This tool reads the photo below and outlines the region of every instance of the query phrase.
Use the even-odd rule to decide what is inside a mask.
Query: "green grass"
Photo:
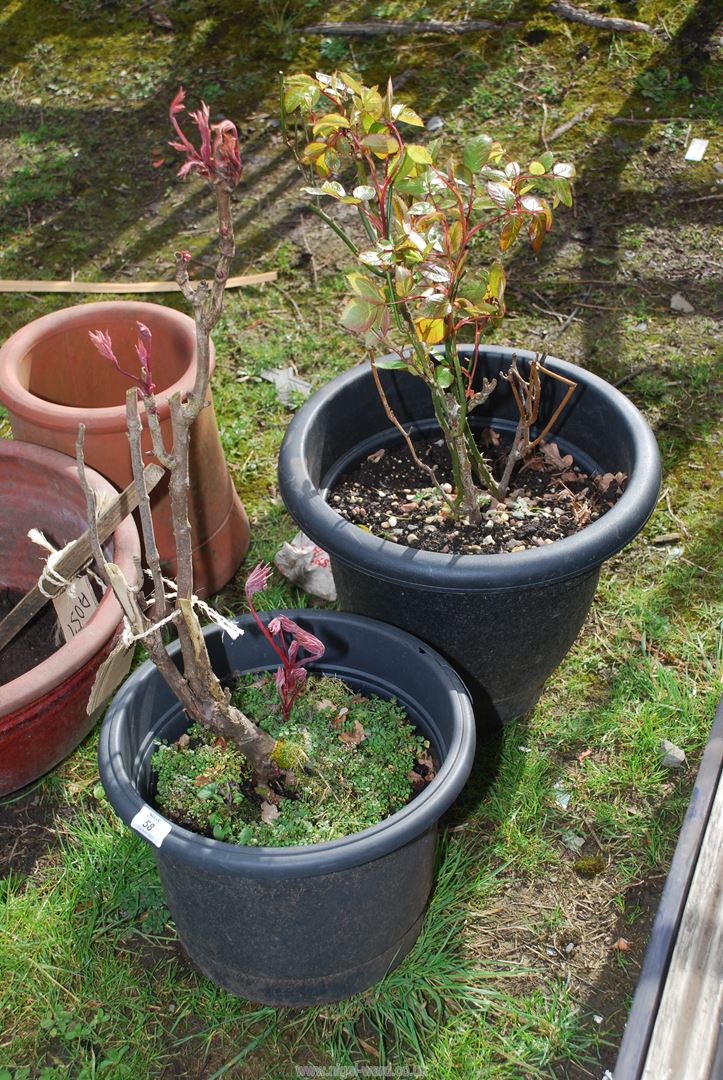
[[[538,151],[545,104],[547,133],[592,103],[596,110],[553,143],[579,166],[577,217],[561,216],[538,259],[521,252],[510,264],[510,313],[499,342],[545,347],[614,381],[635,374],[622,388],[654,425],[664,459],[664,495],[642,535],[604,568],[592,611],[574,648],[550,681],[532,716],[481,742],[471,781],[444,824],[437,884],[422,936],[403,964],[376,988],[338,1005],[293,1012],[253,1006],[217,989],[191,969],[178,948],[149,849],[118,823],[98,785],[95,732],[62,766],[2,812],[38,797],[51,815],[32,866],[16,865],[0,883],[0,1078],[222,1077],[286,1080],[299,1065],[414,1068],[437,1080],[597,1076],[611,1069],[654,913],[721,688],[721,552],[715,513],[720,501],[720,390],[717,375],[718,271],[709,267],[714,148],[698,166],[683,161],[685,133],[711,138],[720,85],[705,44],[713,30],[704,5],[642,1],[634,14],[668,33],[613,37],[554,19],[546,7],[505,0],[461,5],[470,16],[519,19],[520,30],[454,39],[423,38],[330,44],[296,30],[313,19],[362,17],[357,4],[294,2],[259,7],[255,36],[222,5],[190,0],[168,6],[175,32],[162,31],[116,0],[10,0],[0,15],[0,145],[2,277],[170,277],[173,250],[181,244],[204,256],[211,204],[197,183],[176,184],[164,109],[178,82],[241,122],[247,172],[235,206],[240,241],[235,270],[278,268],[279,284],[230,292],[216,342],[215,405],[230,471],[253,521],[248,566],[273,554],[295,531],[277,496],[275,458],[292,411],[280,404],[261,370],[290,363],[316,388],[361,357],[339,325],[347,257],[310,223],[299,226],[298,180],[264,114],[274,115],[275,71],[330,67],[335,53],[369,80],[404,71],[403,97],[425,116],[442,115],[451,145],[482,125],[524,153]],[[0,302],[0,335],[76,299],[20,295]],[[364,5],[364,16],[423,18],[424,6],[396,2]],[[264,597],[267,607],[307,605],[305,595],[277,578]],[[664,737],[685,749],[688,763],[676,772],[661,769],[659,746]],[[215,601],[225,613],[242,608],[244,569]],[[693,316],[671,314],[669,297],[679,290],[692,302]],[[426,15],[460,17],[461,7],[449,2]],[[581,858],[602,864],[590,878],[575,870]],[[611,948],[621,935],[632,943],[626,954]],[[617,125],[616,115],[651,122]],[[559,320],[578,309],[562,334]]]

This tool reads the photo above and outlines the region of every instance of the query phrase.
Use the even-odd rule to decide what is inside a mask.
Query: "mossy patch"
[[[407,720],[405,711],[396,701],[358,695],[338,679],[326,676],[312,679],[295,703],[288,721],[284,722],[272,674],[244,676],[234,692],[233,702],[278,741],[274,756],[280,774],[266,785],[254,787],[250,767],[239,752],[196,724],[173,745],[160,744],[152,760],[158,772],[157,805],[172,821],[203,834],[237,844],[279,847],[312,844],[344,837],[380,822],[408,802],[414,789],[434,776],[427,743]]]

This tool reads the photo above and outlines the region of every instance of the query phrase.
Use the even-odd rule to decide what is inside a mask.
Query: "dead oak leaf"
[[[353,731],[349,732],[345,731],[339,733],[339,739],[347,745],[353,746],[357,746],[368,736],[361,723],[355,719]]]
[[[419,771],[421,770],[421,774],[425,780],[427,782],[431,781],[436,774],[433,760],[429,754],[423,754],[425,753],[419,755],[416,762],[416,770]]]
[[[614,493],[609,490],[616,484],[620,490],[627,479],[627,474],[620,472],[614,474],[609,472],[604,474],[595,476],[594,479],[599,491],[603,494]]]
[[[415,796],[426,787],[427,782],[425,778],[419,773],[414,770],[412,770],[407,773],[407,779],[412,783],[412,795]]]
[[[563,457],[560,453],[558,446],[555,442],[550,442],[541,444],[540,450],[546,462],[554,469],[563,472],[570,468],[573,463],[573,459],[572,455],[568,454]]]
[[[499,433],[492,428],[486,426],[481,433],[481,443],[484,448],[495,447],[499,446],[500,442],[500,438]]]
[[[271,824],[279,817],[280,813],[278,807],[273,803],[267,801],[263,801],[260,806],[260,815],[261,821],[267,824]]]
[[[340,728],[349,714],[349,707],[341,707],[332,719],[330,723],[332,728]]]
[[[620,937],[617,941],[613,943],[612,948],[615,951],[621,952],[625,952],[629,951],[631,947],[630,943],[626,938]]]

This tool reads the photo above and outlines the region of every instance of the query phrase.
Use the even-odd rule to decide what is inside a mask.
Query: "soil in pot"
[[[542,546],[571,535],[602,516],[613,505],[624,489],[625,474],[589,474],[575,463],[571,454],[561,454],[555,442],[545,443],[515,472],[508,497],[500,502],[488,495],[482,509],[482,522],[475,524],[451,517],[445,499],[429,483],[427,475],[418,468],[405,444],[375,451],[342,476],[330,495],[330,505],[348,520],[389,541],[424,550],[452,554],[489,554],[520,551]],[[415,440],[415,451],[422,462],[432,466],[450,497],[454,492],[451,466],[444,440]],[[483,430],[480,441],[495,475],[502,475],[508,448],[493,429]]]
[[[46,604],[0,653],[0,686],[8,683],[29,671],[52,655],[63,643],[60,628],[52,604]],[[21,591],[0,587],[0,623],[24,596]]]
[[[434,777],[435,770],[428,743],[407,720],[405,711],[396,701],[361,695],[333,676],[312,677],[295,702],[287,721],[282,716],[273,673],[263,672],[243,676],[233,693],[234,703],[277,740],[276,759],[279,771],[264,785],[254,785],[249,765],[235,747],[196,724],[171,745],[159,745],[152,760],[157,773],[156,805],[169,820],[202,835],[243,845],[273,847],[315,844],[345,837],[376,824],[400,809]]]

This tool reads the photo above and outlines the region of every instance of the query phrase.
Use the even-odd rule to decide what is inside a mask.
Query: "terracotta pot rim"
[[[40,699],[62,683],[92,659],[117,631],[122,621],[122,611],[114,595],[109,589],[103,597],[88,626],[44,661],[23,675],[0,687],[0,723],[11,720],[14,713],[31,702]],[[34,461],[48,472],[58,475],[69,475],[77,481],[76,465],[72,458],[53,450],[14,440],[0,440],[0,460],[11,458]],[[140,541],[133,518],[128,516],[114,532],[114,560],[132,582],[135,573],[134,557],[140,557]],[[115,494],[116,490],[107,480],[94,470],[86,469],[88,480],[97,493]]]
[[[104,329],[103,322],[112,312],[115,317],[120,306],[132,320],[161,316],[176,325],[190,340],[190,363],[180,379],[157,393],[158,412],[162,420],[169,414],[168,400],[175,392],[186,393],[192,389],[196,373],[195,327],[189,315],[163,305],[140,301],[115,301],[95,302],[64,307],[32,321],[15,332],[0,349],[0,399],[14,412],[26,419],[35,420],[39,409],[43,413],[43,426],[57,430],[77,429],[80,423],[87,423],[91,417],[94,432],[126,430],[125,404],[91,409],[57,404],[37,397],[23,386],[18,376],[18,364],[37,342],[53,335],[67,333],[69,320],[73,325],[91,322]],[[210,372],[212,376],[215,366],[215,349],[211,342],[210,355]]]

